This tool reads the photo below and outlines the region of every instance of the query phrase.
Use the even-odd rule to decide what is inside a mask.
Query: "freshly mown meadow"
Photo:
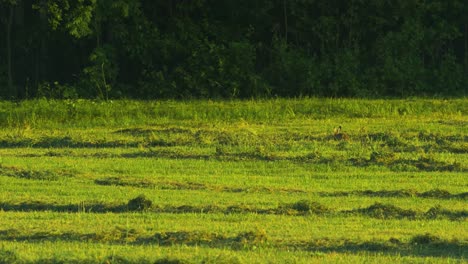
[[[438,100],[277,99],[250,101],[142,101],[124,100],[103,102],[86,100],[64,101],[39,100],[19,102],[0,102],[0,263],[375,263],[462,263],[468,260],[468,99]],[[339,126],[343,127],[341,133],[334,130]]]

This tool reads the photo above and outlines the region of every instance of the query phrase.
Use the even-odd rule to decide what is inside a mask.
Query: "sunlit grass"
[[[467,214],[468,173],[467,100],[398,100],[316,99],[312,98],[247,101],[135,101],[127,100],[108,102],[80,100],[74,101],[50,101],[0,102],[0,262],[10,262],[13,257],[20,263],[38,262],[147,263],[174,261],[193,263],[330,263],[461,262],[467,259]],[[336,140],[332,130],[340,124],[350,137],[350,141]],[[143,208],[133,206],[130,201],[141,194],[152,203]]]

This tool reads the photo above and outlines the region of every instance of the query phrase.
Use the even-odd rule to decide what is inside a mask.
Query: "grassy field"
[[[462,263],[468,261],[468,100],[349,100],[327,99],[278,99],[254,101],[197,101],[187,102],[165,101],[50,101],[0,102],[0,263],[399,263]],[[341,125],[350,140],[336,140],[333,130]]]

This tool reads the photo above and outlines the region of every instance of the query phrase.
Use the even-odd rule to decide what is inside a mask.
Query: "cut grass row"
[[[94,184],[106,186],[121,186],[165,190],[207,190],[212,191],[237,193],[241,192],[260,193],[308,193],[303,189],[299,189],[280,187],[267,187],[263,186],[255,187],[238,187],[217,185],[187,181],[159,181],[149,178],[122,176],[111,176],[113,177],[98,178],[94,180]],[[349,191],[319,192],[315,194],[325,197],[357,196],[378,197],[415,197],[445,199],[468,199],[468,192],[457,193],[450,193],[449,191],[441,189],[434,189],[422,192],[410,189],[403,190],[359,190]],[[68,171],[57,171],[24,169],[17,167],[0,166],[0,175],[5,176],[23,179],[55,181],[66,178],[74,177],[73,173]]]
[[[394,205],[401,208],[426,211],[437,205],[448,210],[466,210],[466,175],[462,173],[397,173],[392,172],[382,173],[360,170],[351,173],[345,172],[320,173],[314,172],[314,166],[304,166],[293,163],[280,163],[274,162],[270,164],[241,162],[196,161],[192,162],[170,160],[140,159],[131,160],[123,159],[112,160],[100,159],[33,158],[5,158],[8,163],[25,164],[34,164],[34,168],[22,165],[13,167],[4,165],[5,170],[0,178],[2,186],[2,201],[15,204],[32,201],[56,204],[78,204],[82,202],[124,204],[130,199],[143,193],[159,205],[176,207],[185,206],[201,207],[213,205],[225,208],[232,205],[242,205],[262,209],[275,208],[282,204],[290,204],[302,200],[312,200],[339,211],[368,207],[376,202]]]
[[[336,240],[326,238],[307,240],[309,241],[271,241],[265,232],[260,230],[243,232],[233,236],[227,236],[222,234],[196,231],[194,232],[180,231],[176,232],[161,232],[150,235],[140,234],[135,229],[129,229],[117,228],[109,232],[89,233],[84,234],[80,233],[52,233],[44,232],[24,234],[17,230],[12,229],[0,231],[0,240],[21,242],[24,241],[30,242],[59,241],[86,241],[96,243],[115,243],[131,245],[136,245],[155,244],[161,246],[185,245],[194,247],[201,246],[216,248],[246,249],[255,247],[273,247],[280,248],[284,250],[332,252],[383,251],[398,253],[412,252],[423,249],[430,251],[436,249],[440,250],[432,253],[435,256],[443,255],[439,248],[444,248],[445,254],[460,257],[465,256],[465,251],[468,250],[468,244],[464,242],[455,239],[451,240],[446,240],[430,234],[415,235],[404,241],[393,237],[385,241],[354,241],[346,239]]]
[[[45,211],[64,212],[117,213],[133,211],[143,211],[147,213],[171,213],[175,214],[194,213],[209,214],[213,213],[236,214],[247,213],[281,215],[304,215],[315,214],[320,215],[324,214],[329,215],[360,215],[367,216],[379,219],[399,219],[403,218],[412,219],[437,219],[446,218],[455,221],[465,221],[468,217],[468,210],[450,210],[435,206],[424,212],[409,209],[405,209],[389,204],[376,203],[367,207],[348,210],[338,211],[327,207],[317,202],[313,202],[308,200],[303,200],[290,204],[283,204],[276,208],[257,208],[253,206],[243,205],[229,205],[226,207],[222,207],[215,205],[208,205],[200,206],[186,205],[174,206],[170,205],[162,206],[153,206],[151,200],[147,199],[143,196],[139,196],[131,200],[126,204],[110,204],[91,202],[83,202],[79,204],[65,204],[47,203],[39,201],[28,201],[17,203],[12,203],[4,202],[0,203],[0,210],[7,211],[17,211],[30,212]]]
[[[276,248],[256,248],[252,250],[237,250],[202,247],[191,247],[175,245],[170,247],[164,247],[153,245],[142,246],[116,245],[88,244],[76,242],[65,242],[58,245],[54,242],[37,243],[35,247],[30,247],[27,243],[19,246],[7,244],[1,253],[1,259],[8,263],[111,263],[176,264],[206,263],[227,264],[256,263],[265,263],[265,259],[272,260],[277,263],[359,263],[363,262],[378,263],[463,263],[443,254],[443,249],[430,247],[417,248],[413,251],[404,251],[394,250],[395,254],[381,254],[365,250],[352,252],[343,250],[339,251],[305,251],[283,250]]]
[[[33,244],[31,249],[52,244],[60,249],[63,245],[70,248],[69,243],[80,243],[82,248],[76,248],[74,252],[92,252],[89,247],[100,248],[99,244],[114,248],[121,245],[137,250],[151,246],[174,248],[184,246],[177,258],[185,259],[183,252],[193,252],[202,248],[230,250],[230,254],[237,256],[260,251],[264,252],[274,248],[277,252],[270,256],[278,259],[290,258],[302,252],[318,253],[322,256],[329,254],[344,254],[343,257],[351,257],[362,254],[365,259],[395,258],[397,256],[421,257],[428,261],[427,257],[435,257],[442,261],[444,257],[449,257],[453,260],[466,258],[466,241],[458,237],[463,224],[459,222],[449,222],[443,219],[430,221],[414,220],[371,220],[356,216],[347,218],[332,216],[318,217],[313,215],[300,217],[259,215],[252,214],[242,215],[232,215],[214,214],[208,216],[201,214],[186,214],[180,215],[162,214],[155,218],[143,213],[109,214],[80,214],[36,212],[33,216],[36,221],[28,223],[24,222],[32,217],[31,213],[3,212],[2,217],[10,226],[0,232],[0,240],[7,248],[11,248],[12,243],[18,243],[16,249]],[[155,248],[145,254],[136,255],[127,253],[126,259],[154,255]],[[299,263],[311,261],[310,254]],[[24,251],[19,251],[15,253],[23,258]],[[427,229],[431,230],[430,234],[424,233]],[[44,230],[44,224],[50,227]]]
[[[387,240],[393,237],[407,242],[411,237],[431,232],[430,233],[445,240],[457,239],[461,241],[467,239],[460,232],[465,222],[443,219],[436,219],[429,221],[422,219],[411,220],[406,218],[385,220],[358,215],[351,216],[337,215],[316,215],[312,214],[299,216],[256,214],[224,214],[220,213],[206,214],[193,213],[177,214],[166,213],[152,214],[129,212],[116,214],[112,213],[79,213],[45,212],[40,211],[36,212],[1,212],[5,226],[0,230],[16,230],[23,235],[43,232],[56,233],[88,233],[111,232],[115,229],[135,229],[137,233],[150,236],[156,233],[185,231],[190,232],[217,233],[232,237],[243,232],[259,230],[264,230],[270,239],[286,241],[298,241],[324,238],[328,238],[333,240],[348,239],[355,241],[362,239],[367,241],[372,239]]]
[[[405,125],[397,120],[387,120],[383,119],[378,122],[388,124],[385,128],[378,127],[378,124],[371,124],[376,120],[369,120],[356,124],[348,124],[347,133],[352,139],[348,142],[337,141],[333,136],[333,128],[338,124],[308,121],[304,124],[297,124],[286,122],[287,127],[268,126],[242,122],[228,125],[215,123],[216,127],[202,129],[197,122],[166,128],[156,129],[149,127],[126,129],[119,129],[112,131],[105,129],[76,130],[70,129],[52,131],[48,129],[29,127],[19,129],[15,132],[11,130],[0,130],[0,146],[4,148],[17,148],[22,147],[39,148],[138,148],[156,152],[159,148],[176,147],[189,150],[204,149],[212,156],[215,149],[218,154],[225,154],[242,150],[257,150],[258,154],[265,152],[302,152],[306,151],[314,152],[318,155],[330,152],[363,152],[369,155],[373,152],[424,152],[428,153],[449,152],[457,154],[466,154],[468,138],[464,133],[467,123],[452,127],[459,129],[453,132],[441,131],[439,126],[416,119],[409,120]],[[171,124],[163,123],[158,126],[165,127]]]

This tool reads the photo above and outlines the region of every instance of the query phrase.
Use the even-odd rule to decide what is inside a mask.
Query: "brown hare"
[[[348,135],[349,134],[345,134],[347,133],[341,131],[342,127],[340,126],[334,129],[334,136],[335,140],[348,140],[350,139]]]

